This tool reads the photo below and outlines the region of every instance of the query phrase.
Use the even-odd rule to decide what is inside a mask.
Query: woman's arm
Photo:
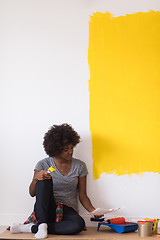
[[[39,170],[34,170],[34,174],[33,179],[29,187],[29,192],[32,197],[34,197],[36,192],[36,187],[37,181],[46,180],[51,178],[50,174],[46,171],[45,170],[37,171]]]
[[[88,196],[87,197],[86,188],[86,179],[87,177],[85,176],[83,177],[79,177],[78,190],[79,195],[79,199],[81,203],[88,212],[91,212],[95,210],[95,209],[92,204]]]

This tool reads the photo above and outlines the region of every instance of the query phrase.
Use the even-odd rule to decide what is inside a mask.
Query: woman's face
[[[61,158],[65,160],[71,160],[72,159],[73,151],[74,147],[73,149],[73,144],[68,144],[70,145],[66,145],[63,149],[60,155],[58,156]]]

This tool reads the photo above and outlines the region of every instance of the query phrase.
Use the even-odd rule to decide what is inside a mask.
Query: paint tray
[[[116,231],[116,232],[121,233],[133,232],[137,230],[138,228],[138,224],[136,223],[127,222],[124,224],[119,224],[121,225],[117,224],[110,224],[106,222],[101,222],[97,224],[99,225],[98,226],[97,231],[98,231],[101,225],[104,225],[109,227]]]

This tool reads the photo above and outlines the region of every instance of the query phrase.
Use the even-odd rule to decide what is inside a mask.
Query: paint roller
[[[120,218],[116,218],[108,219],[107,218],[106,223],[111,224],[125,224],[125,218],[123,217],[118,217]]]

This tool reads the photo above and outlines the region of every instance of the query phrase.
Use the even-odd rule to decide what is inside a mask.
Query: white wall
[[[87,56],[88,52],[88,28],[89,14],[96,11],[109,11],[116,16],[141,11],[160,10],[159,0],[137,0],[133,1],[123,0],[29,0],[0,0],[0,105],[1,109],[0,140],[0,226],[24,221],[31,212],[35,200],[28,195],[28,187],[31,181],[35,164],[46,156],[43,150],[42,143],[44,134],[52,124],[70,123],[81,136],[82,141],[75,150],[75,156],[85,161],[89,169],[88,184],[88,194],[96,207],[108,208],[126,206],[116,214],[129,218],[154,217],[160,217],[160,194],[158,188],[160,181],[160,174],[146,173],[142,176],[135,175],[131,176],[126,175],[118,177],[103,174],[99,180],[93,180],[92,169],[92,149],[91,134],[89,128],[89,93],[88,89],[89,71]],[[89,224],[89,217],[81,206],[80,211]]]

